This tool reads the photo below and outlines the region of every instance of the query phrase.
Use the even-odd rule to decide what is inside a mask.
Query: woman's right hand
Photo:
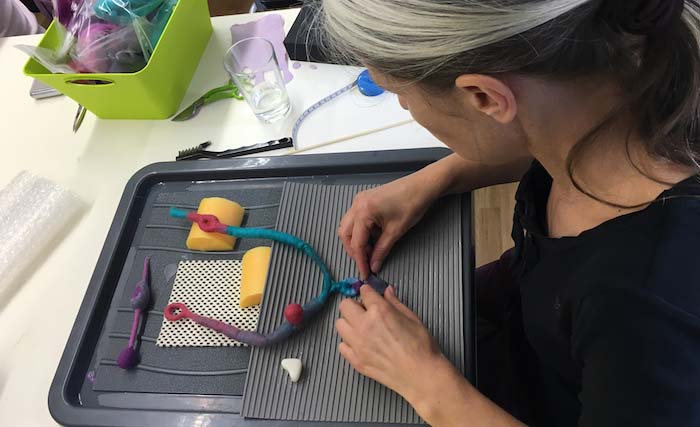
[[[396,242],[412,227],[420,220],[436,197],[432,195],[427,183],[422,181],[415,175],[410,175],[382,186],[359,193],[355,196],[352,206],[341,220],[338,232],[347,253],[357,264],[362,280],[366,279],[370,272],[378,272],[383,262]],[[374,245],[369,241],[374,239]]]

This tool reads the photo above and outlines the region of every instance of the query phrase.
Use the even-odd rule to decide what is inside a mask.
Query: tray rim
[[[126,231],[129,213],[138,206],[138,195],[143,188],[158,182],[181,180],[184,175],[191,181],[204,180],[208,181],[253,178],[277,178],[320,175],[328,176],[352,173],[376,173],[379,167],[382,173],[415,171],[453,153],[447,148],[427,148],[421,149],[394,150],[288,156],[272,156],[216,160],[154,163],[141,168],[127,182],[90,280],[49,389],[48,398],[49,411],[56,422],[63,425],[76,426],[92,425],[97,426],[190,425],[205,415],[209,426],[248,426],[253,425],[283,427],[299,426],[299,422],[293,421],[259,420],[245,419],[238,414],[221,412],[204,412],[143,409],[136,411],[109,407],[89,408],[82,406],[69,392],[70,382],[85,346],[84,338],[89,325],[97,315],[97,303],[114,261],[115,251]],[[473,285],[463,293],[464,319],[471,320],[464,329],[465,353],[465,376],[473,382],[475,378],[475,353],[476,345]],[[470,212],[468,222],[463,219],[462,234],[463,251],[470,255],[462,260],[463,280],[471,285],[473,281],[474,263],[473,217],[471,192],[461,196],[462,212]],[[314,422],[307,425],[335,427],[347,427],[349,423]],[[396,427],[396,424],[371,424],[372,427]],[[322,173],[308,173],[318,168],[327,169]],[[226,396],[227,399],[243,400],[236,396]],[[211,396],[189,395],[196,399]]]

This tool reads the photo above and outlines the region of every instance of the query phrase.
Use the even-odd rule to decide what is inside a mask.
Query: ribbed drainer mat
[[[334,328],[341,296],[334,295],[327,306],[306,330],[286,342],[273,347],[253,349],[245,388],[242,415],[252,418],[285,420],[363,422],[417,424],[422,421],[412,408],[396,393],[354,371],[338,352],[339,338]],[[379,276],[396,285],[398,298],[418,314],[429,329],[446,355],[460,370],[464,370],[464,344],[461,209],[460,197],[456,196],[440,200],[417,226],[394,247]],[[347,256],[337,235],[338,222],[351,205],[355,194],[370,187],[365,185],[327,186],[287,183],[284,189],[276,229],[298,235],[316,248],[336,279],[358,275],[355,266]],[[322,285],[322,275],[310,260],[295,249],[275,243],[258,325],[258,332],[269,333],[281,322],[284,307],[291,302],[303,303],[318,294]],[[304,371],[298,383],[293,383],[279,365],[283,358],[301,358]]]

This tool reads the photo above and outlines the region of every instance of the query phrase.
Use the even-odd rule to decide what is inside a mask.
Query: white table
[[[140,168],[150,163],[173,160],[178,150],[212,139],[214,150],[227,149],[289,135],[295,116],[317,100],[351,81],[357,74],[357,69],[321,64],[315,69],[305,62],[300,69],[289,68],[295,77],[287,86],[294,110],[289,119],[277,125],[261,125],[243,102],[223,101],[205,108],[196,119],[182,123],[163,121],[111,121],[97,119],[89,113],[77,134],[71,130],[77,103],[65,97],[36,101],[29,97],[30,80],[21,73],[27,56],[12,46],[19,44],[37,45],[40,35],[0,39],[0,139],[2,146],[0,157],[0,188],[21,171],[28,170],[70,188],[90,205],[81,219],[25,278],[12,298],[0,305],[0,424],[11,426],[56,426],[48,411],[47,396],[50,384],[126,182]],[[397,106],[392,95],[379,100],[368,100],[351,93],[312,116],[300,134],[301,147],[404,120],[409,116]],[[225,82],[227,78],[221,64],[222,55],[231,42],[229,26],[260,18],[262,14],[219,17],[213,19],[214,32],[182,104],[187,105],[207,90]],[[337,152],[442,146],[430,134],[414,123],[310,152]],[[281,11],[288,31],[298,10]]]

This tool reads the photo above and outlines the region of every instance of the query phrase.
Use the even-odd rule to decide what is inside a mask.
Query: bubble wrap
[[[8,300],[7,293],[20,283],[14,283],[30,264],[34,266],[41,263],[40,255],[45,255],[47,247],[56,245],[56,237],[83,208],[83,203],[71,192],[48,180],[24,171],[16,176],[7,186],[0,191],[0,229],[3,234],[0,250],[0,307]]]

